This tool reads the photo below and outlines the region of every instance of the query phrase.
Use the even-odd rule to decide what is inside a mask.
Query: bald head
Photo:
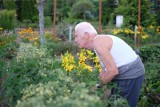
[[[97,31],[95,29],[90,23],[86,22],[82,22],[78,24],[75,26],[75,32],[76,32],[82,35],[86,32],[90,34],[94,34],[93,33],[97,34]]]

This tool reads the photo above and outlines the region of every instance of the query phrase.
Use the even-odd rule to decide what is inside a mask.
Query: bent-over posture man
[[[97,34],[97,32],[93,26],[90,23],[86,22],[80,22],[82,23],[78,23],[75,27],[75,43],[81,48],[86,48],[92,50],[94,50],[98,57],[101,64],[102,69],[100,74],[100,78],[103,82],[103,86],[104,85],[111,81],[111,80],[117,83],[117,85],[120,89],[121,90],[119,94],[128,101],[129,105],[132,107],[136,107],[140,90],[144,77],[144,73],[145,71],[144,66],[140,58],[128,44],[121,39],[115,36],[111,35],[101,34]],[[113,89],[111,93],[112,94],[114,94],[115,90]]]

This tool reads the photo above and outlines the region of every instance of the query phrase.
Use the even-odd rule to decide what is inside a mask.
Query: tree
[[[102,0],[99,0],[99,29],[98,30],[100,34],[102,30],[101,18],[102,16]]]
[[[37,15],[38,12],[36,8],[36,1],[34,0],[22,0],[22,2],[21,6],[22,4],[21,9],[21,14],[22,20],[28,20],[28,19],[32,21],[33,21],[33,17]]]
[[[54,0],[54,14],[53,27],[53,35],[56,31],[56,0]]]
[[[70,17],[69,16],[68,13],[70,12],[72,5],[78,0],[57,0],[56,3],[56,23],[61,22],[66,18]],[[46,16],[50,16],[53,21],[54,14],[53,9],[54,11],[53,7],[54,9],[54,0],[46,0],[46,2],[44,8],[44,15]]]
[[[5,9],[10,10],[15,10],[16,5],[15,7],[15,1],[13,0],[3,0],[3,4]]]
[[[103,25],[107,25],[110,21],[112,17],[112,13],[114,13],[114,9],[116,8],[116,5],[114,1],[116,0],[102,0],[102,8],[103,6],[102,11],[102,15],[103,13],[102,17],[102,21]],[[112,23],[113,23],[113,22],[112,21]]]
[[[94,11],[94,7],[95,7],[93,3],[87,0],[80,0],[78,1],[74,4],[73,5],[71,11],[71,15],[70,13],[71,17],[78,18],[83,18],[85,21],[86,17],[87,12],[88,14],[88,15],[92,16],[91,15],[90,13]]]
[[[38,7],[39,16],[39,20],[40,34],[40,42],[43,47],[44,45],[45,40],[44,33],[44,14],[43,10],[44,8],[45,0],[37,0],[37,5],[38,5],[37,9]]]
[[[21,7],[22,1],[21,0],[17,0],[15,1],[16,7],[17,20],[21,21],[22,20],[21,11],[22,10]]]
[[[0,0],[0,10],[3,9],[3,2],[4,1]]]
[[[124,26],[133,28],[135,24],[136,26],[138,23],[138,0],[119,0],[119,2],[118,6],[115,10],[115,16],[119,14],[123,15],[124,17],[124,24],[123,24]],[[152,24],[155,23],[154,16],[150,11],[151,9],[151,4],[149,0],[141,0],[141,25],[145,27],[148,27],[148,24]]]
[[[54,3],[53,1],[55,0],[47,0],[44,7],[44,15],[47,16],[51,16],[53,20],[53,9],[54,5],[53,7]]]

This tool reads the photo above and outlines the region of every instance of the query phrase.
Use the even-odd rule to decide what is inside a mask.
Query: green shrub
[[[69,42],[62,42],[56,43],[52,41],[51,41],[47,43],[46,42],[46,47],[49,53],[53,56],[56,56],[54,55],[59,56],[62,54],[63,54],[68,51],[69,52],[73,53],[77,53],[78,49],[79,50],[73,43]]]
[[[18,101],[17,107],[26,107],[31,105],[36,107],[37,103],[43,104],[38,106],[40,107],[50,107],[54,106],[59,107],[82,107],[80,106],[87,107],[101,107],[101,105],[99,97],[91,95],[88,94],[88,90],[84,88],[85,86],[84,84],[80,83],[78,84],[73,82],[71,78],[67,77],[62,71],[58,71],[54,73],[56,73],[58,74],[55,81],[50,81],[44,84],[31,85],[24,90],[22,91],[23,95],[21,101]],[[41,102],[36,102],[39,101]]]
[[[139,104],[138,102],[138,107],[147,106],[145,107],[152,106],[158,106],[156,107],[160,106],[159,94],[160,92],[160,83],[159,79],[160,75],[160,64],[159,66],[160,58],[160,45],[147,45],[139,47],[140,53],[140,58],[141,56],[143,63],[144,61],[145,71],[145,77],[142,91],[140,97]]]
[[[26,62],[26,60],[34,59],[38,59],[45,58],[47,55],[46,50],[43,48],[39,48],[35,47],[31,44],[29,44],[21,43],[19,49],[18,48],[17,58],[16,56],[17,61],[22,62],[22,63]]]
[[[12,60],[9,64],[5,66],[5,69],[3,69],[3,76],[5,76],[6,77],[2,85],[4,90],[3,89],[3,93],[1,93],[1,98],[6,99],[3,101],[7,103],[5,104],[14,105],[16,104],[17,99],[21,98],[21,90],[31,84],[36,84],[40,82],[46,82],[54,79],[55,76],[51,75],[51,71],[60,67],[60,60],[59,62],[58,58],[54,59],[46,53],[45,49],[38,48],[33,46],[30,44],[21,44],[19,50],[18,48],[17,56],[16,58]]]
[[[146,45],[142,46],[138,48],[140,52],[140,57],[141,57],[145,67],[145,75],[143,87],[141,91],[140,99],[139,100],[138,107],[152,107],[156,106],[156,107],[160,106],[159,94],[160,92],[160,84],[159,80],[160,74],[160,64],[159,66],[160,58],[160,45]]]
[[[30,106],[31,107],[50,107],[54,106],[59,107],[82,107],[80,106],[89,107],[100,107],[104,106],[113,105],[113,107],[115,107],[118,105],[123,105],[127,106],[126,101],[123,99],[115,99],[117,98],[107,99],[106,97],[102,100],[100,99],[103,94],[104,96],[104,88],[106,89],[110,87],[109,85],[108,85],[102,89],[92,92],[91,89],[95,84],[97,79],[95,77],[95,81],[90,79],[89,75],[95,76],[96,73],[89,74],[84,77],[86,81],[81,81],[77,80],[76,82],[70,77],[67,74],[61,67],[61,62],[59,56],[54,58],[49,54],[48,50],[41,47],[36,47],[30,44],[21,44],[17,52],[17,57],[15,58],[4,67],[1,66],[2,69],[5,76],[4,82],[2,84],[3,90],[1,94],[0,92],[0,99],[4,99],[2,101],[9,106],[26,107]],[[6,64],[2,62],[2,65]]]
[[[143,65],[145,65],[145,78],[142,91],[141,93],[143,93],[140,96],[139,105],[138,103],[139,107],[157,106],[156,107],[160,106],[159,94],[160,92],[160,83],[159,79],[160,75],[160,67],[159,63],[155,62],[147,62]]]
[[[44,16],[44,25],[45,27],[49,27],[53,25],[52,24],[51,17],[50,16],[46,16],[45,18]]]
[[[18,49],[16,49],[18,45],[17,46],[16,40],[16,36],[12,35],[2,36],[0,34],[0,58],[4,58],[11,59],[16,55],[16,50]]]
[[[141,57],[143,62],[145,63],[146,62],[160,62],[160,45],[145,45],[143,46],[142,46],[138,48],[140,52],[140,57]]]

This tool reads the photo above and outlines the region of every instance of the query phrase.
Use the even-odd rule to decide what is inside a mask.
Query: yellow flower
[[[113,29],[113,31],[112,31],[114,35],[116,35],[121,32],[121,30]]]
[[[62,54],[62,66],[67,70],[65,71],[70,71],[76,67],[74,65],[75,61],[74,63],[74,58],[71,54],[67,52],[67,53],[64,54],[64,57]]]
[[[34,44],[37,45],[38,45],[38,42],[35,41]]]
[[[94,60],[95,63],[99,62],[99,61],[98,57],[95,57]]]
[[[74,65],[69,65],[68,68],[70,72],[74,67]]]
[[[149,35],[142,35],[142,39],[145,39],[149,37]]]
[[[87,56],[88,59],[92,59],[92,57],[94,54],[92,51],[88,50],[86,50]]]
[[[156,32],[159,33],[160,33],[160,27],[159,25],[156,29]]]
[[[2,30],[4,29],[0,27],[0,30]]]
[[[37,40],[38,40],[38,37],[36,37],[32,39]]]
[[[92,67],[87,65],[86,64],[85,69],[88,69],[91,73],[92,71]]]
[[[150,25],[149,28],[152,29],[153,27],[153,25]]]
[[[127,29],[126,29],[123,31],[127,34],[129,34],[129,30]]]

